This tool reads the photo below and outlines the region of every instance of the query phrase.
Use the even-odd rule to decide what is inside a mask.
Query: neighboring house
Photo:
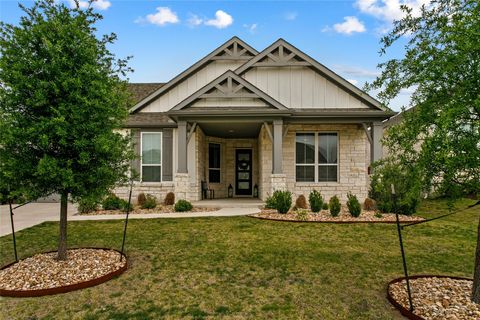
[[[238,38],[234,37],[165,84],[132,84],[130,88],[138,100],[131,110],[125,128],[132,133],[139,158],[132,166],[141,174],[134,186],[133,197],[141,192],[153,194],[162,199],[169,190],[175,192],[177,199],[199,200],[202,196],[202,185],[214,190],[216,198],[228,197],[228,187],[232,185],[234,197],[253,197],[258,189],[258,197],[264,199],[276,189],[289,190],[296,195],[303,194],[307,196],[312,189],[317,189],[327,199],[336,194],[344,201],[349,190],[361,199],[367,197],[369,159],[376,160],[382,156],[382,121],[395,114],[383,108],[379,102],[281,38],[260,52]],[[119,188],[115,191],[123,197],[127,196],[127,188]]]

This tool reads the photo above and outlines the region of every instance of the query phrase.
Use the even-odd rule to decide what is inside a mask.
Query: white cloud
[[[111,6],[111,2],[107,0],[94,0],[92,3],[92,7],[99,10],[106,10]],[[78,3],[80,9],[85,9],[89,7],[89,2],[84,0],[79,0]],[[70,7],[75,8],[76,4],[74,0],[68,0]]]
[[[96,8],[100,10],[104,10],[108,9],[111,5],[111,2],[107,0],[97,0],[92,4],[94,8]]]
[[[155,9],[158,11],[154,14],[148,14],[146,17],[146,21],[152,24],[163,26],[170,23],[170,24],[174,24],[179,22],[179,20],[177,14],[167,7],[158,7]],[[143,21],[143,19],[140,19],[136,21],[139,22]]]
[[[291,11],[293,12],[286,12],[284,16],[285,20],[292,21],[296,19],[298,15],[298,14],[299,13]]]
[[[225,28],[229,26],[233,23],[233,17],[227,13],[221,10],[217,10],[215,14],[215,19],[210,19],[204,22],[205,25],[212,26],[221,29]]]
[[[421,11],[421,7],[422,5],[430,3],[430,0],[356,0],[355,6],[363,13],[368,14],[377,18],[387,23],[391,24],[394,20],[398,20],[402,18],[404,14],[400,7],[402,5],[406,5],[413,9],[413,15],[419,15]]]
[[[353,66],[337,65],[333,68],[339,73],[341,73],[347,75],[351,77],[372,78],[375,78],[380,75],[380,72],[375,70],[369,70],[362,68]]]
[[[336,32],[344,34],[350,35],[357,32],[358,33],[365,32],[366,30],[365,26],[364,26],[363,22],[359,21],[356,17],[352,16],[346,16],[348,17],[344,17],[344,22],[340,23],[334,24],[333,28]]]
[[[357,85],[358,84],[358,80],[352,79],[346,79],[346,80],[354,85]]]
[[[191,14],[190,18],[187,21],[188,25],[193,26],[193,27],[201,25],[203,23],[203,19],[198,16],[199,15]]]
[[[250,25],[249,24],[245,24],[242,26],[249,30],[249,32],[253,34],[254,33],[256,32],[258,26],[257,23],[254,23]]]

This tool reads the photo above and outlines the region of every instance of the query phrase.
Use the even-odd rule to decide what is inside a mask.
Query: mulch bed
[[[396,223],[396,218],[395,214],[386,213],[382,213],[381,216],[376,215],[376,211],[363,210],[359,217],[353,217],[348,211],[347,207],[342,207],[338,217],[332,217],[329,210],[322,210],[318,213],[314,213],[308,210],[308,213],[306,219],[300,219],[302,218],[298,213],[298,211],[291,210],[286,214],[279,214],[276,210],[268,209],[264,209],[259,213],[250,216],[256,218],[281,221],[304,222],[347,223]],[[416,216],[412,216],[400,215],[399,217],[401,222],[410,222],[423,221],[424,218]]]
[[[160,205],[155,208],[151,209],[143,209],[139,206],[134,207],[130,214],[148,214],[169,213],[175,213],[174,206],[172,205],[167,206],[165,205]],[[121,210],[98,210],[87,213],[82,213],[78,212],[77,215],[106,215],[125,214],[125,211]],[[192,210],[187,212],[205,212],[218,211],[220,208],[200,207],[196,207],[194,206]]]
[[[19,296],[26,292],[23,296],[28,296],[28,292],[53,290],[50,294],[55,293],[53,289],[63,287],[71,287],[70,290],[58,291],[63,292],[79,289],[75,285],[87,282],[91,282],[90,286],[100,283],[93,280],[98,279],[105,279],[101,282],[108,280],[108,275],[117,273],[122,269],[126,268],[127,261],[125,257],[120,262],[120,253],[115,250],[96,248],[80,248],[67,250],[67,260],[63,261],[56,260],[57,252],[40,253],[7,266],[0,270],[0,294],[15,296],[15,291],[20,292]],[[34,296],[34,293],[29,296]]]
[[[412,315],[409,310],[408,296],[406,288],[406,281],[403,279],[391,282],[388,288],[389,298],[394,305],[408,318],[413,319],[438,320],[443,319],[457,320],[480,319],[480,305],[472,302],[470,299],[472,291],[473,281],[469,279],[440,276],[412,276],[410,282],[414,310]],[[400,309],[396,304],[400,304]]]

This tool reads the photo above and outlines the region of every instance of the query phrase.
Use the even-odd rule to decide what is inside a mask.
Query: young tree
[[[380,89],[380,98],[386,103],[399,94],[400,90],[409,88],[414,90],[410,103],[413,109],[405,113],[403,121],[388,131],[385,142],[390,149],[402,162],[417,165],[423,174],[422,180],[425,191],[434,190],[452,197],[457,197],[465,193],[480,194],[480,43],[478,39],[480,32],[480,2],[476,0],[434,0],[422,8],[420,15],[416,15],[406,6],[402,7],[406,17],[395,22],[393,30],[382,39],[382,55],[392,45],[405,43],[405,58],[393,59],[379,65],[382,70],[381,75],[370,85],[368,89]],[[477,257],[473,300],[480,303],[480,257]]]
[[[18,26],[2,23],[0,27],[0,120],[2,125],[0,129],[0,167],[5,177],[15,177],[15,188],[29,191],[29,196],[34,198],[54,192],[61,194],[60,231],[58,250],[58,259],[63,260],[67,259],[67,214],[68,198],[77,201],[83,197],[103,194],[111,188],[127,179],[129,162],[133,154],[128,137],[118,131],[128,114],[129,99],[126,89],[126,81],[122,80],[130,70],[127,66],[127,60],[117,60],[107,47],[116,40],[115,34],[105,35],[99,40],[96,36],[95,23],[103,17],[90,8],[84,9],[67,7],[64,3],[53,0],[39,0],[30,8],[19,5],[25,13]]]

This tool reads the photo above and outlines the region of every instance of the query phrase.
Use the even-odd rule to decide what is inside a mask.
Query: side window
[[[141,177],[143,182],[160,182],[162,178],[162,132],[142,132],[141,137]]]
[[[220,183],[221,179],[220,173],[221,174],[220,169],[221,157],[220,152],[221,148],[220,144],[213,143],[209,143],[209,182],[212,183]]]

